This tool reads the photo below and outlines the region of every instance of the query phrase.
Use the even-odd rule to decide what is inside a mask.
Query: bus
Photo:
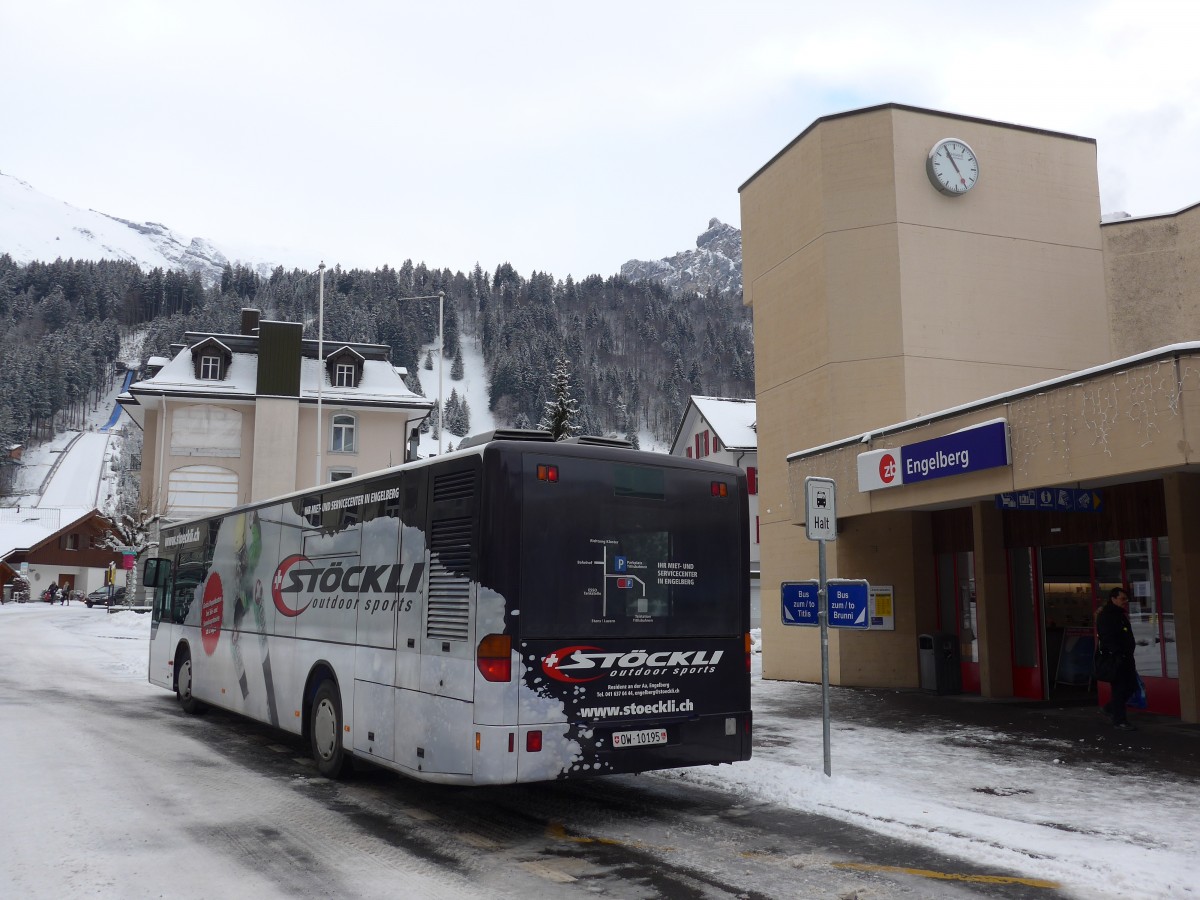
[[[153,596],[148,681],[175,692],[185,712],[218,707],[307,738],[319,773],[333,778],[357,758],[426,781],[454,784],[505,784],[734,762],[751,756],[748,510],[745,474],[735,467],[631,449],[625,442],[591,437],[554,442],[546,432],[509,430],[465,439],[457,451],[162,528],[159,555],[147,561],[142,582]]]

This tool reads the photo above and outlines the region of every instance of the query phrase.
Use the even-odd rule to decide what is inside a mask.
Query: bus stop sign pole
[[[826,559],[826,540],[836,540],[836,485],[832,479],[808,476],[805,480],[805,512],[806,538],[818,541],[819,561],[819,609],[818,616],[820,631],[822,681],[822,709],[824,774],[831,776],[828,630],[829,610]]]

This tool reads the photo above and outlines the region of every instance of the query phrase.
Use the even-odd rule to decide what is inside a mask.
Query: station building
[[[865,579],[887,600],[865,630],[830,629],[830,677],[835,685],[922,687],[922,637],[952,652],[960,689],[990,698],[1054,699],[1089,696],[1094,614],[1112,586],[1126,587],[1151,711],[1200,720],[1200,204],[1164,216],[1101,218],[1094,139],[894,104],[819,118],[741,186],[744,299],[754,310],[764,677],[810,681],[820,680],[819,630],[783,624],[778,585],[818,578],[818,547],[804,532],[806,476],[833,478],[836,488],[837,538],[826,544],[829,577]]]

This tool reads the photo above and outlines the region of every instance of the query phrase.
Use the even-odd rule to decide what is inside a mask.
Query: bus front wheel
[[[176,664],[176,690],[181,708],[188,714],[198,714],[204,711],[203,704],[194,697],[192,690],[192,663],[188,649],[182,649]]]
[[[324,680],[314,694],[311,708],[310,729],[311,748],[319,773],[330,778],[337,778],[347,766],[348,761],[342,744],[342,711],[339,692],[335,684],[329,680]]]

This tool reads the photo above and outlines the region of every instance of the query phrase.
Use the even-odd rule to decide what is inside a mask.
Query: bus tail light
[[[541,752],[543,743],[541,730],[530,730],[526,736],[526,752]]]
[[[747,674],[750,674],[752,670],[751,659],[752,661],[752,639],[750,634],[748,631],[745,635],[745,665]]]
[[[729,493],[728,484],[722,481],[713,481],[710,488],[712,496],[717,497],[727,497]]]
[[[510,635],[500,634],[489,634],[480,641],[477,650],[477,666],[484,679],[490,682],[506,682],[511,680],[511,654],[512,640]]]
[[[552,483],[558,483],[558,467],[554,465],[542,464],[537,464],[537,480]]]

